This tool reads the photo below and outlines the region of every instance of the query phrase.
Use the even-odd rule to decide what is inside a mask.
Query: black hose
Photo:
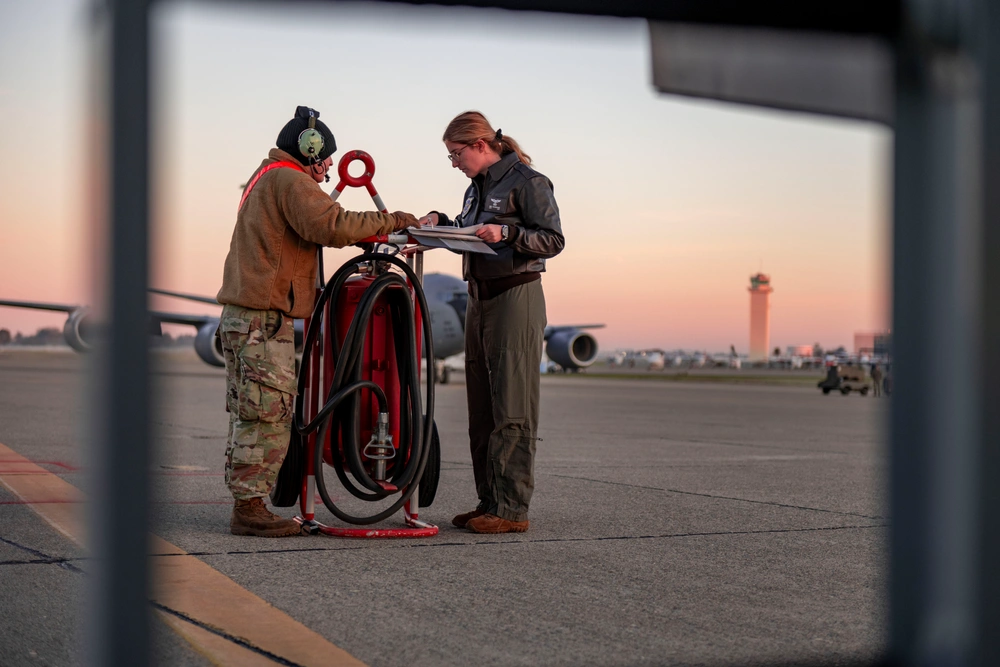
[[[316,304],[304,345],[303,361],[299,368],[308,368],[307,361],[311,360],[312,347],[321,322],[324,309],[331,310],[326,334],[331,342],[333,356],[338,359],[336,366],[339,371],[348,367],[347,358],[342,360],[336,318],[330,306],[336,304],[339,293],[349,278],[363,268],[361,260],[368,255],[363,255],[343,265],[327,285]],[[331,400],[333,394],[344,381],[342,374],[331,383],[331,394],[323,408],[308,425],[302,424],[302,413],[305,378],[303,373],[298,379],[298,400],[296,406],[296,426],[302,434],[316,430],[324,420],[334,419],[341,427],[341,441],[345,447],[358,447],[356,419],[358,410],[357,396],[352,391],[337,401]],[[354,496],[364,500],[375,501],[386,497],[390,494],[376,485],[371,494],[357,488],[347,477],[344,470],[345,462],[338,447],[331,447],[331,459],[337,475],[344,487]],[[360,356],[354,355],[351,379],[355,382],[360,381]],[[325,432],[319,438],[319,442],[325,441]],[[341,401],[346,398],[351,399],[342,406]],[[354,320],[358,319],[357,309]],[[321,471],[321,466],[315,469]]]
[[[409,287],[400,275],[389,271],[385,264],[391,264],[401,269],[410,281],[422,315],[426,359],[433,359],[433,343],[429,308],[419,280],[407,264],[395,257],[379,253],[365,253],[346,262],[326,285],[317,302],[304,341],[301,369],[309,369],[324,310],[336,303],[340,291],[349,278],[363,268],[365,262],[380,264],[383,271],[363,293],[340,349],[334,312],[329,319],[329,332],[336,357],[335,372],[325,404],[308,424],[303,422],[306,371],[300,371],[295,414],[295,427],[303,436],[317,430],[314,458],[316,486],[324,503],[333,514],[345,522],[360,525],[375,523],[391,516],[410,498],[426,467],[433,430],[434,391],[433,373],[427,372],[427,413],[423,413],[421,406],[413,303],[409,296]],[[331,459],[339,480],[351,494],[363,500],[378,501],[396,492],[387,491],[370,477],[361,460],[357,422],[358,407],[357,392],[367,388],[374,393],[383,413],[388,409],[385,393],[374,383],[360,379],[362,357],[370,316],[379,298],[384,293],[390,310],[400,389],[400,440],[387,481],[402,490],[401,497],[390,507],[374,516],[357,518],[338,509],[328,494],[323,473],[323,444],[334,420],[340,425],[343,456],[335,443],[331,443]],[[346,476],[345,464],[355,479],[363,488],[359,488]]]

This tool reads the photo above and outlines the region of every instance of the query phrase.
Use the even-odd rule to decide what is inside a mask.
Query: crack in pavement
[[[85,558],[71,558],[55,557],[33,548],[21,544],[12,540],[0,536],[0,542],[32,554],[35,558],[31,559],[0,561],[0,565],[48,564],[54,564],[74,572],[83,573],[83,571],[71,562],[85,560]]]
[[[884,520],[885,517],[865,514],[794,505],[769,501],[756,500],[672,489],[589,478],[549,473],[544,473],[554,477],[582,481],[587,481],[604,484],[664,492],[723,500],[728,500],[809,511],[876,520]]]
[[[888,524],[879,524],[777,529],[737,531],[716,531],[624,536],[606,536],[571,538],[556,538],[492,540],[485,540],[470,542],[441,542],[421,544],[395,545],[382,547],[386,550],[456,547],[473,547],[518,544],[535,544],[666,539],[700,537],[782,534],[827,531],[852,530],[861,530],[875,528],[886,528]],[[187,551],[183,554],[162,553],[150,555],[156,557],[194,556],[198,557],[215,556],[230,556],[276,554],[292,554],[316,552],[355,551],[371,550],[369,546],[352,546],[292,548],[286,549],[238,550],[213,552],[207,551]]]
[[[388,550],[454,547],[473,547],[518,544],[538,544],[687,538],[692,537],[718,537],[748,535],[762,535],[884,528],[889,524],[877,524],[737,531],[716,531],[635,535],[602,536],[590,537],[490,540],[482,540],[470,542],[440,542],[420,544],[403,544],[383,547]],[[217,551],[186,551],[180,554],[172,553],[152,553],[149,557],[164,558],[184,556],[206,557],[211,556],[232,556],[278,554],[296,554],[316,552],[359,551],[372,549],[366,545],[351,546],[317,547],[278,549]],[[37,556],[37,559],[0,561],[0,565],[39,564],[57,564],[80,574],[85,572],[74,565],[72,561],[83,562],[91,559],[86,557],[68,558],[56,558],[30,548],[22,546],[0,537],[0,541],[19,547]]]
[[[240,646],[257,654],[265,657],[278,664],[290,667],[304,667],[299,663],[294,662],[257,646],[245,639],[238,637],[212,625],[201,621],[187,614],[173,609],[155,601],[151,601],[151,605],[162,612],[169,614]]]
[[[681,445],[714,445],[744,449],[761,449],[796,452],[802,454],[826,454],[840,456],[851,456],[854,452],[822,449],[804,449],[799,446],[759,443],[738,442],[726,440],[713,440],[688,437],[658,436],[650,434],[638,436],[632,439],[647,441],[651,443],[657,442]],[[619,433],[596,430],[587,432],[591,437],[604,435],[613,438],[621,437]]]
[[[79,558],[72,559],[62,558],[54,558],[44,559],[41,558],[37,559],[0,561],[0,566],[23,565],[56,565],[73,572],[80,574],[85,572],[71,562],[73,561],[82,561],[87,559]]]
[[[245,639],[236,636],[160,603],[150,600],[151,605],[162,612],[172,615],[255,653],[271,660],[277,664],[284,665],[288,667],[302,667],[300,664],[277,655],[255,645]],[[71,561],[86,561],[91,559],[85,557],[71,558],[63,558],[50,556],[41,551],[0,536],[0,542],[27,552],[37,557],[30,559],[0,561],[0,566],[33,565],[56,565],[77,574],[86,574],[84,570],[77,566]]]

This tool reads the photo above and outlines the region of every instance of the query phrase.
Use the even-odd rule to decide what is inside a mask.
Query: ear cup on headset
[[[298,147],[300,152],[304,157],[311,158],[317,158],[324,147],[325,141],[321,133],[314,128],[310,127],[300,133],[298,139]]]
[[[311,158],[317,158],[324,147],[325,141],[321,133],[315,129],[316,121],[319,114],[310,108],[307,108],[308,118],[308,128],[299,134],[298,141],[298,145],[300,152],[304,157]],[[301,113],[301,106],[296,112]]]

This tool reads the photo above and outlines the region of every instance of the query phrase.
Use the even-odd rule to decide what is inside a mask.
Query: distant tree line
[[[27,336],[20,332],[18,332],[12,336],[9,330],[5,329],[0,329],[0,344],[7,345],[30,346],[65,346],[66,344],[62,329],[54,327],[39,328],[33,335]]]
[[[4,328],[0,329],[0,346],[67,346],[66,342],[61,328],[51,327],[39,328],[33,335],[25,335],[20,332],[12,335],[9,329]],[[193,345],[194,335],[182,335],[174,338],[169,332],[159,336],[153,336],[150,342],[151,347],[183,347]]]

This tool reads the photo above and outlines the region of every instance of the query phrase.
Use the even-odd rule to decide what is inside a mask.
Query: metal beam
[[[649,21],[653,83],[661,92],[758,106],[891,123],[893,98],[893,52],[888,40],[873,36],[791,31],[757,27],[753,28]]]
[[[979,43],[983,97],[984,137],[983,182],[994,187],[984,187],[983,210],[984,225],[981,258],[984,271],[982,288],[983,320],[982,330],[983,346],[980,408],[983,422],[978,517],[980,521],[980,545],[977,571],[980,575],[977,615],[979,649],[976,664],[984,667],[1000,663],[1000,578],[1000,490],[1000,412],[996,408],[1000,403],[1000,311],[1000,186],[1000,109],[1000,8],[984,0],[979,3],[981,11]]]
[[[105,66],[108,99],[103,110],[110,143],[106,165],[109,273],[106,280],[109,327],[94,369],[98,396],[94,403],[94,454],[89,487],[89,544],[95,561],[89,598],[94,610],[88,617],[87,661],[94,666],[150,665],[150,586],[148,561],[150,436],[147,296],[149,195],[148,168],[149,138],[149,4],[147,0],[109,0],[97,6],[94,49]]]
[[[564,13],[627,18],[644,18],[655,21],[750,27],[763,27],[790,30],[893,36],[899,31],[900,0],[842,0],[838,2],[807,3],[797,2],[750,2],[743,0],[617,0],[613,2],[598,0],[387,0],[416,5],[456,6]]]
[[[983,197],[980,152],[985,138],[985,173],[994,183],[1000,174],[1000,140],[995,119],[983,126],[977,64],[964,50],[903,31],[902,0],[819,3],[748,3],[743,0],[675,0],[671,2],[538,0],[479,1],[475,0],[413,0],[408,4],[484,7],[642,18],[661,21],[897,37],[894,247],[894,395],[891,421],[890,658],[902,664],[996,664],[999,644],[990,631],[1000,616],[1000,582],[989,570],[1000,554],[999,491],[979,487],[977,479],[1000,479],[1000,419],[987,413],[1000,394],[983,381],[974,365],[982,349],[991,373],[1000,373],[1000,352],[981,342],[1000,340],[1000,315],[980,307],[1000,302],[1000,202],[995,194]],[[112,139],[109,161],[110,247],[110,330],[99,374],[97,446],[91,490],[91,542],[96,560],[88,657],[92,665],[126,665],[150,663],[147,553],[149,440],[149,381],[145,331],[148,258],[149,0],[106,0],[105,14],[110,92],[107,126]],[[987,120],[999,118],[997,56],[994,51],[985,62]],[[913,0],[905,5],[930,26],[961,3]],[[995,12],[985,30],[1000,40]],[[991,223],[982,230],[982,204]]]
[[[893,390],[890,431],[890,469],[889,650],[893,665],[969,665],[975,653],[977,464],[981,434],[979,427],[980,399],[977,360],[981,346],[979,289],[983,280],[977,249],[981,230],[981,110],[977,64],[969,51],[942,46],[916,31],[901,38],[896,47],[896,124],[894,165]]]

